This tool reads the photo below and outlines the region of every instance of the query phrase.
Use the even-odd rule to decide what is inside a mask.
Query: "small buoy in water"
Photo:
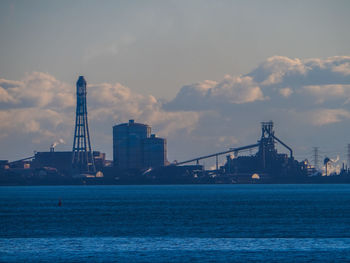
[[[61,198],[60,200],[59,198],[58,206],[62,206]]]

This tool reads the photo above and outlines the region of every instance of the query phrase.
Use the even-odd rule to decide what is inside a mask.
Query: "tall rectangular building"
[[[143,139],[150,137],[151,128],[147,125],[133,122],[135,120],[131,120],[127,123],[120,124],[113,127],[113,157],[114,165],[120,169],[143,169]]]
[[[151,136],[151,127],[145,124],[135,123],[133,119],[129,121],[130,122],[117,125],[113,127],[113,158],[114,166],[120,169],[146,169],[152,167],[164,166],[166,162],[166,140],[161,138],[156,138],[155,136]]]
[[[153,133],[150,138],[145,139],[143,144],[144,146],[144,166],[148,168],[152,167],[153,168],[164,166],[166,163],[167,159],[166,154],[167,156],[166,140],[162,138],[158,138]]]

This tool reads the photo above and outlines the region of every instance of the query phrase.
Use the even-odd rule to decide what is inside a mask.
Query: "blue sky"
[[[324,147],[325,154],[341,154],[345,158],[345,146],[350,140],[347,135],[349,118],[348,91],[350,83],[347,58],[350,54],[349,15],[350,1],[0,1],[0,88],[0,122],[0,159],[14,159],[28,156],[35,150],[46,150],[51,142],[63,138],[66,142],[60,149],[71,149],[74,114],[74,86],[78,75],[84,75],[88,81],[90,117],[94,145],[111,156],[111,126],[130,118],[153,125],[155,132],[168,138],[170,161],[250,143],[259,136],[259,122],[274,119],[278,129],[302,159],[308,157],[313,146]]]
[[[172,98],[183,85],[207,79],[219,80],[226,74],[238,75],[247,73],[269,56],[280,55],[296,58],[322,58],[331,56],[348,54],[350,37],[348,33],[349,19],[348,13],[350,5],[349,1],[150,1],[0,1],[0,31],[2,36],[0,40],[0,72],[2,76],[11,79],[22,78],[25,72],[37,71],[50,73],[62,81],[73,82],[79,74],[87,75],[91,83],[108,82],[120,82],[136,91],[146,94],[150,93],[168,99]]]

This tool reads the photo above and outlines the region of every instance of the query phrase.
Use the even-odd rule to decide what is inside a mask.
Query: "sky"
[[[319,147],[321,156],[346,160],[347,145],[350,141],[350,40],[348,32],[350,24],[350,1],[342,1],[162,1],[10,1],[2,0],[0,5],[0,159],[15,160],[33,155],[33,151],[47,151],[52,143],[61,139],[66,143],[57,146],[57,150],[72,150],[75,111],[75,83],[79,75],[84,75],[88,84],[88,104],[90,132],[94,149],[106,152],[108,158],[112,159],[112,126],[132,119],[152,126],[154,134],[168,138],[168,161],[184,159],[257,142],[260,135],[260,122],[274,120],[277,136],[292,147],[298,159],[312,159],[312,147]]]

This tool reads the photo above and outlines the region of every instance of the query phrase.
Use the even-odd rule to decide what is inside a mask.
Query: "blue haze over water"
[[[27,187],[0,187],[0,262],[282,262],[321,262],[350,261],[350,185],[175,185],[173,186],[49,186]],[[62,206],[58,206],[58,199],[62,199]]]

